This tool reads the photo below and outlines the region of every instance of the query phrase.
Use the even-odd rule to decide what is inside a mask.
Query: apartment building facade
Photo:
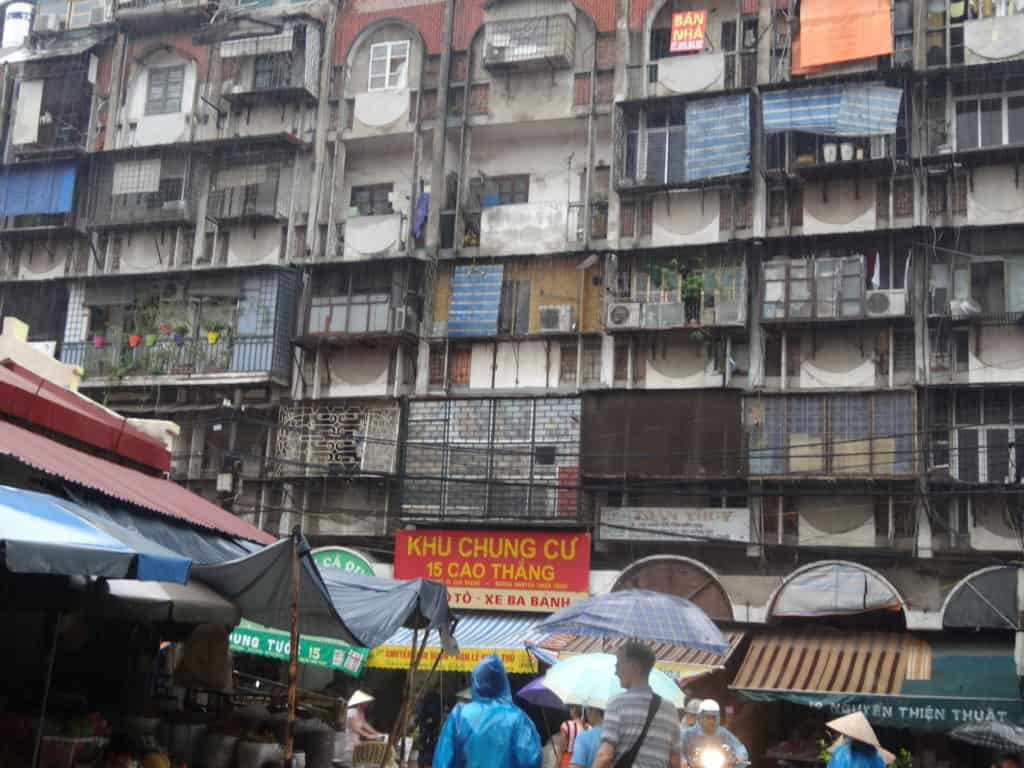
[[[399,527],[590,530],[595,567],[619,572],[616,584],[656,587],[695,599],[718,618],[755,623],[844,612],[915,628],[941,629],[955,594],[1012,578],[1021,543],[1019,434],[1024,433],[1024,356],[1019,151],[1024,142],[1024,6],[1014,0],[724,0],[577,0],[274,2],[50,0],[37,7],[30,44],[3,57],[2,309],[30,322],[34,340],[86,370],[82,386],[120,412],[174,419],[183,426],[175,477],[276,534],[298,523],[316,541],[386,548]],[[854,582],[863,586],[859,607],[837,586]],[[1016,630],[993,613],[980,625]]]

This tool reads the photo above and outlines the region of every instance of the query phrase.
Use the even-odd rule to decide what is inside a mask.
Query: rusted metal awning
[[[663,643],[648,643],[655,654],[657,667],[673,678],[683,682],[722,668],[745,637],[745,633],[740,631],[723,631],[730,648],[722,655],[683,646]],[[622,638],[595,636],[555,635],[545,639],[539,646],[541,658],[546,651],[554,659],[589,653],[614,653],[626,640]]]
[[[731,687],[747,691],[820,693],[847,693],[889,695],[900,695],[905,681],[929,679],[931,674],[931,648],[929,644],[910,634],[873,632],[857,633],[843,633],[832,631],[771,632],[754,638]]]

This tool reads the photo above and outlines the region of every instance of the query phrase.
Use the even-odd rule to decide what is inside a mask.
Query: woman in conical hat
[[[869,722],[862,712],[859,711],[831,721],[826,724],[828,728],[843,737],[829,750],[833,753],[828,763],[828,768],[882,768],[894,761],[895,757],[882,747]]]

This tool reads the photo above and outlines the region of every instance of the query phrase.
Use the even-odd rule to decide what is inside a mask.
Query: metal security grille
[[[281,407],[275,455],[275,472],[280,476],[324,475],[336,473],[394,473],[397,450],[399,411],[398,406],[371,406],[336,404]]]
[[[574,54],[575,28],[571,18],[562,14],[528,19],[519,19],[490,22],[486,25],[484,60],[485,66],[496,67],[534,63],[539,63],[558,68],[571,66]]]

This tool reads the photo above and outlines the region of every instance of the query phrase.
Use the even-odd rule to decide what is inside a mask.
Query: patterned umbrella
[[[1014,753],[1024,752],[1024,729],[1020,726],[998,722],[984,722],[964,725],[958,727],[951,732],[951,737],[979,747],[988,748],[997,752]]]
[[[538,631],[549,634],[568,634],[624,637],[686,646],[723,655],[730,645],[715,624],[698,606],[683,598],[646,590],[625,590],[592,597],[560,610],[538,625]]]

